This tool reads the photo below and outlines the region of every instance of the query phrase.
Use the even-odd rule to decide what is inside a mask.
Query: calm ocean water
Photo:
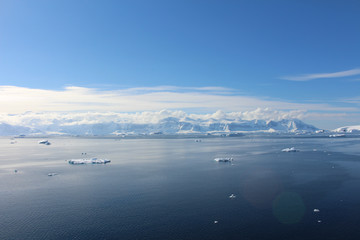
[[[16,139],[17,143],[11,144],[8,138],[0,138],[0,239],[124,239],[152,239],[156,240],[189,239],[360,239],[360,138],[241,138],[208,138],[196,143],[193,139],[99,139],[59,138],[49,139],[52,145],[37,144],[40,139]],[[86,152],[87,156],[111,159],[111,163],[104,165],[69,165],[66,160],[81,157]],[[214,161],[215,157],[233,157],[233,163],[218,163]],[[285,153],[280,150],[289,147],[296,147],[301,152]],[[233,193],[237,198],[228,198]],[[48,173],[58,173],[49,177]]]

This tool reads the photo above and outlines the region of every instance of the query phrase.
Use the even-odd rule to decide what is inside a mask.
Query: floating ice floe
[[[320,210],[318,209],[314,209],[313,212],[320,212]]]
[[[215,158],[214,161],[219,162],[232,162],[233,160],[233,158]]]
[[[347,135],[343,134],[332,134],[334,135],[329,135],[329,137],[334,137],[332,138],[340,137],[344,137]]]
[[[107,159],[100,159],[96,158],[92,158],[90,159],[74,159],[68,160],[68,163],[71,164],[75,165],[82,164],[103,164],[110,163],[111,161]]]
[[[283,152],[299,152],[299,150],[298,150],[293,147],[289,148],[287,148],[280,150]]]
[[[236,198],[236,195],[232,194],[228,197],[231,199]]]
[[[219,222],[215,220],[214,223],[215,224],[217,224]]]
[[[39,144],[50,145],[51,143],[47,140],[42,140],[38,142]]]

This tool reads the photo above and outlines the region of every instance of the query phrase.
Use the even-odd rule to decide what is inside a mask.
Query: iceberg
[[[68,160],[68,163],[71,164],[75,165],[86,164],[106,164],[111,162],[110,160],[106,159],[90,158],[92,159],[74,159]]]
[[[334,135],[329,135],[329,137],[335,137],[333,138],[340,137],[344,137],[347,135],[343,134],[332,134]]]
[[[42,140],[38,142],[39,144],[50,145],[51,143],[47,140]]]
[[[280,150],[283,152],[299,152],[299,150],[298,150],[293,147],[289,148],[287,148]]]
[[[233,158],[215,158],[214,161],[219,162],[232,162],[233,160]]]
[[[228,197],[231,199],[237,198],[236,197],[236,195],[232,194]]]

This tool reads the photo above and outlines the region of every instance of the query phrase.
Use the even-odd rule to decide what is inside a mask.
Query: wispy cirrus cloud
[[[152,92],[204,92],[208,92],[220,94],[229,94],[235,91],[235,89],[223,87],[214,86],[202,87],[190,87],[170,86],[156,86],[152,87],[136,87],[117,90],[116,92],[123,94],[138,94]]]
[[[341,101],[345,103],[347,103],[356,104],[360,106],[360,96],[356,97],[343,99]]]
[[[356,68],[348,70],[337,72],[328,73],[324,73],[306,74],[302,75],[286,76],[281,77],[281,79],[285,80],[294,81],[308,81],[317,79],[330,78],[348,77],[351,76],[360,75],[360,68]]]

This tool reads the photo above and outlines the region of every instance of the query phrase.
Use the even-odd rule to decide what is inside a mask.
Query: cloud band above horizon
[[[188,114],[211,114],[220,111],[227,113],[245,114],[246,118],[261,119],[280,119],[284,116],[308,120],[313,124],[330,128],[350,124],[355,121],[360,122],[360,115],[358,107],[342,107],[319,103],[296,103],[251,96],[244,96],[234,89],[219,87],[205,87],[197,88],[187,87],[167,86],[132,88],[113,90],[105,90],[72,86],[59,90],[36,89],[13,86],[0,86],[0,108],[0,115],[8,119],[10,123],[26,112],[41,113],[43,119],[50,118],[55,114],[60,113],[71,114],[68,116],[74,116],[81,113],[94,113],[106,114],[137,114],[141,116],[146,116],[146,112],[160,112],[165,109],[175,112],[182,112]],[[11,118],[12,114],[17,117]]]
[[[162,86],[154,88],[132,88],[116,90],[103,90],[91,88],[77,87],[73,86],[64,88],[63,90],[52,90],[36,89],[13,86],[0,86],[0,101],[4,103],[0,105],[0,112],[14,114],[23,113],[28,111],[39,112],[72,112],[87,111],[104,112],[108,111],[119,112],[158,111],[165,109],[180,110],[191,112],[207,113],[216,111],[220,109],[227,112],[248,111],[259,108],[270,108],[278,110],[324,111],[357,111],[357,108],[343,107],[335,107],[328,104],[306,103],[293,103],[285,101],[273,100],[269,100],[258,97],[237,95],[235,90],[226,88],[216,87],[192,88],[182,88],[174,86]]]

